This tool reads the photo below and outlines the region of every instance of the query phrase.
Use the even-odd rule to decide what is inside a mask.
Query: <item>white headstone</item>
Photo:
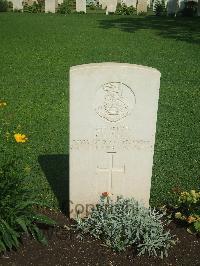
[[[146,13],[147,11],[147,0],[138,0],[137,7],[137,14],[144,13],[142,12]]]
[[[147,0],[147,5],[150,9],[152,2],[152,0]]]
[[[136,8],[137,2],[137,0],[122,0],[121,4],[125,4],[127,7],[134,6],[132,7]]]
[[[184,9],[185,5],[185,0],[180,0],[178,1],[179,9],[180,11]]]
[[[117,3],[118,3],[117,0],[107,0],[106,3],[107,8],[106,11],[107,16],[109,13],[114,13],[116,11]]]
[[[107,0],[103,0],[101,1],[102,9],[106,9],[107,4]]]
[[[27,0],[23,1],[24,5],[25,3],[29,6],[33,5],[34,2],[38,3],[38,1],[32,0]]]
[[[76,0],[76,11],[79,12],[85,12],[86,14],[86,0]]]
[[[13,6],[13,10],[22,10],[23,8],[22,2],[24,1],[20,0],[12,0]]]
[[[58,6],[58,0],[45,0],[45,13],[51,12],[49,13],[55,13]]]
[[[149,203],[154,147],[160,80],[160,72],[155,69],[138,65],[115,63],[100,63],[98,64],[92,64],[76,66],[70,69],[70,215],[73,219],[79,211],[83,215],[87,214],[88,206],[96,204],[102,192],[108,192],[112,194],[114,199],[117,195],[123,195],[126,197],[132,197],[148,206]]]
[[[59,5],[63,3],[64,0],[58,0],[58,3]]]
[[[101,5],[102,9],[105,9],[107,5],[107,0],[99,0],[99,5]]]

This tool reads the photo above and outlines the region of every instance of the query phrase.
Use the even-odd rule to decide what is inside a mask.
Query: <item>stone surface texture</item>
[[[86,0],[76,0],[76,11],[79,12],[85,12],[86,14]]]
[[[24,1],[20,0],[12,0],[13,6],[13,10],[22,10],[23,8],[22,2]]]
[[[122,195],[126,197],[133,197],[148,206],[149,202],[151,182],[156,125],[160,80],[160,72],[155,69],[138,65],[125,64],[119,63],[98,63],[71,67],[70,72],[70,212],[73,219],[78,211],[84,216],[90,208],[90,204],[95,205],[98,201],[100,195],[104,192],[110,193],[114,199],[118,195]]]
[[[117,10],[116,9],[118,1],[116,0],[107,0],[106,3],[107,8],[106,9],[106,14],[108,15],[109,13],[113,13]]]
[[[152,0],[147,0],[147,6],[150,8],[152,4]]]
[[[125,4],[127,7],[134,6],[132,7],[136,8],[137,2],[136,0],[122,0],[121,4]]]
[[[48,12],[52,13],[55,13],[58,6],[58,0],[45,0],[45,13],[50,13]]]
[[[100,6],[101,4],[102,9],[105,9],[107,4],[107,1],[105,0],[100,0],[99,3]]]
[[[139,14],[143,12],[146,13],[147,11],[147,0],[138,0],[137,7],[137,14]]]

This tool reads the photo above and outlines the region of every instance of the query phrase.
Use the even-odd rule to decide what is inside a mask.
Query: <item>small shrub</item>
[[[165,232],[161,219],[164,214],[160,214],[154,210],[148,209],[140,205],[133,199],[125,199],[122,197],[118,197],[116,201],[112,201],[109,197],[102,195],[99,202],[86,219],[77,218],[77,229],[84,233],[89,233],[95,237],[104,240],[107,245],[117,251],[125,250],[126,247],[135,245],[140,255],[148,251],[148,254],[157,256],[159,252],[160,257],[167,256],[167,251],[175,242],[169,232]]]
[[[96,1],[94,0],[86,0],[86,5],[88,6],[92,5],[96,5]]]
[[[76,11],[73,13],[77,14],[81,14],[79,15],[85,14],[87,14],[83,11],[78,12]]]
[[[132,15],[136,14],[136,9],[132,6],[128,7],[124,4],[122,4],[118,3],[117,6],[115,14],[120,15]]]
[[[165,16],[167,15],[167,11],[165,5],[165,1],[163,0],[159,1],[161,0],[156,0],[154,8],[154,12],[156,16]]]
[[[96,8],[95,4],[93,3],[92,2],[89,6],[90,11],[91,10],[95,10]]]
[[[71,9],[71,2],[68,0],[64,0],[64,2],[60,4],[57,10],[57,13],[64,14],[70,14],[72,10]]]
[[[22,11],[22,9],[16,9],[16,8],[12,11],[15,13],[21,13]]]
[[[13,8],[13,4],[10,0],[8,3],[8,8],[11,9]]]
[[[182,16],[193,17],[197,15],[198,3],[194,1],[187,1],[189,2],[185,2],[185,4],[184,8],[181,13],[182,13]]]
[[[29,5],[26,1],[23,5],[23,12],[34,13],[41,13],[44,9],[44,2],[42,1],[38,1],[38,4],[37,2],[33,2],[33,4],[31,5]]]
[[[147,14],[147,12],[139,12],[138,15],[141,16],[146,16]]]
[[[36,206],[44,206],[44,203],[38,203],[34,201],[33,192],[26,188],[25,181],[19,172],[16,162],[11,162],[4,165],[0,167],[0,233],[0,252],[4,251],[7,249],[17,248],[19,245],[21,236],[24,232],[33,236],[37,240],[46,245],[46,240],[42,233],[39,229],[37,225],[39,223],[53,225],[56,223],[54,221],[41,214],[37,214]]]
[[[5,0],[0,0],[0,12],[7,12],[8,10],[8,2]]]
[[[37,0],[39,12],[44,12],[45,10],[45,0]]]
[[[23,3],[23,12],[31,13],[31,9],[27,2]]]
[[[175,218],[182,221],[186,222],[189,226],[188,228],[188,232],[193,233],[200,233],[200,191],[198,192],[194,191],[196,190],[192,190],[189,192],[182,192],[180,195],[177,208],[178,208],[178,210],[175,214]]]

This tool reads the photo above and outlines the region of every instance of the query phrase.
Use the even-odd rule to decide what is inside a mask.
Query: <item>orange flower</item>
[[[23,143],[27,141],[28,139],[25,134],[16,133],[15,135],[14,133],[14,137],[16,141],[16,142],[21,143]]]
[[[196,218],[192,216],[189,216],[187,220],[189,222],[187,223],[192,223],[196,221]]]
[[[109,193],[107,192],[103,192],[102,195],[104,197],[108,197],[109,195]]]

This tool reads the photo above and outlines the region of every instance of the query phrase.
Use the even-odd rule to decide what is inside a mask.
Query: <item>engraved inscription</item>
[[[100,139],[98,140],[94,139],[88,140],[90,139],[73,139],[71,142],[70,149],[73,150],[90,150],[88,149],[96,150],[100,150],[111,151],[120,149],[121,150],[152,150],[153,148],[152,141],[148,140],[124,139],[114,139],[116,140]]]
[[[95,103],[95,110],[98,115],[105,120],[109,122],[117,122],[123,119],[128,116],[131,112],[136,102],[135,96],[134,93],[130,87],[125,84],[121,82],[110,82],[101,86],[101,88],[97,91]]]
[[[71,140],[71,149],[78,150],[82,149],[83,150],[88,150],[92,149],[97,150],[103,150],[107,152],[111,152],[121,150],[153,150],[153,146],[152,141],[151,139],[138,139],[134,136],[134,132],[129,130],[130,129],[126,126],[113,126],[109,127],[102,127],[96,128],[96,129],[93,136],[89,139],[75,139]]]
[[[108,173],[109,177],[109,183],[108,192],[111,192],[112,190],[113,177],[113,173],[117,173],[115,172],[121,173],[125,173],[125,165],[121,168],[115,168],[114,165],[114,154],[117,152],[110,152],[106,153],[109,154],[109,168],[99,168],[101,167],[97,166],[97,172],[104,172]]]

